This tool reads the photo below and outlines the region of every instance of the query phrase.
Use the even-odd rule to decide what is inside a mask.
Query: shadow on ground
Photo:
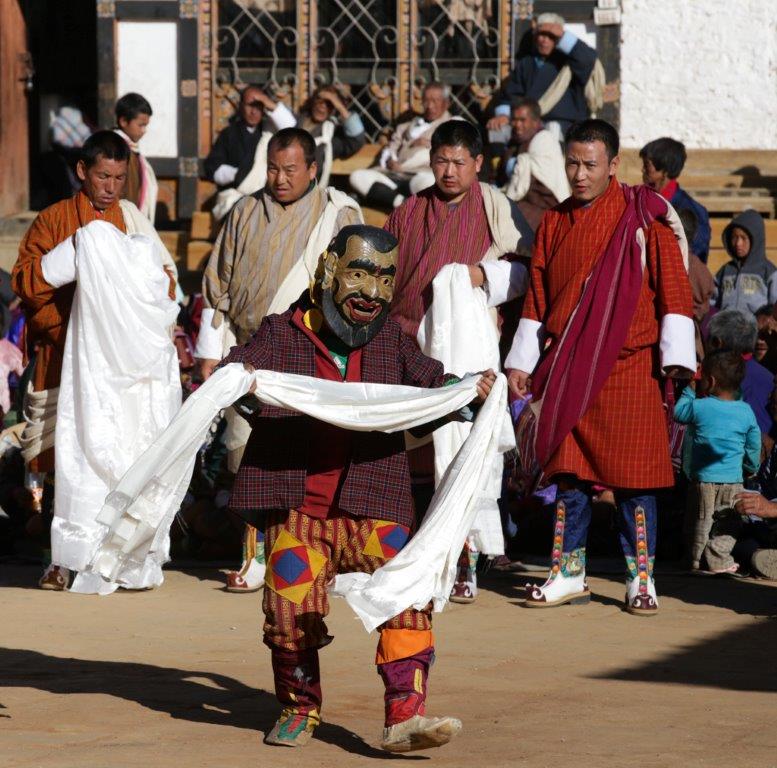
[[[663,683],[712,687],[738,691],[748,691],[773,693],[777,691],[777,668],[774,663],[774,649],[777,642],[777,619],[755,619],[751,625],[730,630],[699,642],[675,649],[658,659],[592,676],[596,679],[607,679],[634,682]]]
[[[657,571],[656,580],[659,598],[673,598],[688,605],[713,607],[732,611],[739,614],[763,617],[777,616],[777,585],[771,582],[733,578],[726,576],[705,576],[680,573],[670,565],[671,573]],[[526,585],[542,584],[546,578],[546,573],[501,572],[492,570],[478,576],[478,584],[480,588],[514,600],[523,601]],[[624,580],[620,573],[615,573],[609,569],[602,571],[594,571],[592,575],[617,584],[624,584]],[[621,600],[597,594],[595,587],[592,592],[592,601],[608,605],[622,605]]]
[[[233,678],[210,672],[163,667],[140,663],[62,658],[22,649],[0,647],[0,687],[31,688],[59,695],[78,693],[110,695],[137,703],[151,710],[168,714],[173,718],[213,725],[228,726],[266,732],[272,727],[279,710],[279,705],[274,695],[264,690],[252,688]],[[391,759],[399,757],[373,747],[352,731],[333,723],[324,723],[316,731],[316,739],[368,758]]]
[[[738,691],[777,692],[777,666],[774,662],[774,654],[777,647],[777,589],[774,584],[750,580],[659,573],[657,580],[659,599],[665,598],[661,610],[683,611],[686,606],[709,606],[753,617],[749,624],[731,629],[701,641],[672,648],[659,658],[592,676],[593,679],[608,679],[635,682],[667,683],[713,687]],[[478,586],[515,600],[518,606],[523,599],[525,583],[543,583],[545,574],[486,574]],[[621,606],[621,601],[597,593],[594,587],[591,601],[606,605]],[[599,577],[622,584],[622,578],[601,573]],[[652,619],[634,617],[635,628]],[[667,605],[667,598],[673,598],[680,602]]]

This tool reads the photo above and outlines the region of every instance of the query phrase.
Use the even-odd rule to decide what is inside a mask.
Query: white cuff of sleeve
[[[218,328],[212,327],[212,322],[215,314],[215,310],[211,308],[203,308],[201,315],[200,327],[195,352],[195,357],[200,359],[221,360],[223,355],[224,320]]]
[[[697,365],[695,331],[693,320],[685,315],[675,314],[667,314],[662,318],[659,344],[661,365],[663,371],[670,367],[678,366],[695,372]]]
[[[269,112],[269,116],[275,125],[277,130],[281,130],[287,128],[296,126],[296,119],[293,114],[283,102],[277,102],[276,108],[273,111]]]
[[[562,52],[567,55],[569,55],[579,39],[574,34],[569,31],[565,30],[562,36],[557,42],[556,47]]]
[[[484,270],[486,278],[485,288],[487,295],[487,303],[489,307],[496,307],[519,296],[524,295],[527,289],[528,279],[528,272],[525,266],[519,262],[511,262],[503,260],[480,261],[479,266]]]
[[[68,238],[43,256],[41,260],[41,267],[45,281],[54,288],[58,288],[76,280],[75,249],[72,236]]]
[[[544,345],[545,333],[543,324],[537,321],[524,318],[520,320],[512,345],[504,364],[505,369],[521,370],[527,373],[532,373],[538,362]]]
[[[238,171],[237,167],[232,166],[225,164],[221,164],[214,172],[213,179],[216,184],[220,186],[227,186],[233,183]]]

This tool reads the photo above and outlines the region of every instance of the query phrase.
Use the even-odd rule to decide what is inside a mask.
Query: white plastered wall
[[[638,147],[655,138],[666,135],[681,140],[690,148],[777,149],[777,0],[622,0],[621,55],[621,140],[624,147]]]

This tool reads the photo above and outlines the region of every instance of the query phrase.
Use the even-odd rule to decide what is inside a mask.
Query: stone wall
[[[777,0],[622,0],[621,53],[621,136],[624,147],[639,147],[653,138],[668,134],[693,148],[777,149]]]

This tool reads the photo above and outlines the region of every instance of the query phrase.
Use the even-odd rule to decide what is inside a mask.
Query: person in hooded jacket
[[[754,210],[748,209],[732,219],[722,233],[723,244],[731,258],[717,273],[715,279],[715,305],[719,310],[730,309],[744,310],[752,314],[766,304],[773,304],[777,299],[777,267],[766,258],[765,245],[765,227],[762,217]]]

